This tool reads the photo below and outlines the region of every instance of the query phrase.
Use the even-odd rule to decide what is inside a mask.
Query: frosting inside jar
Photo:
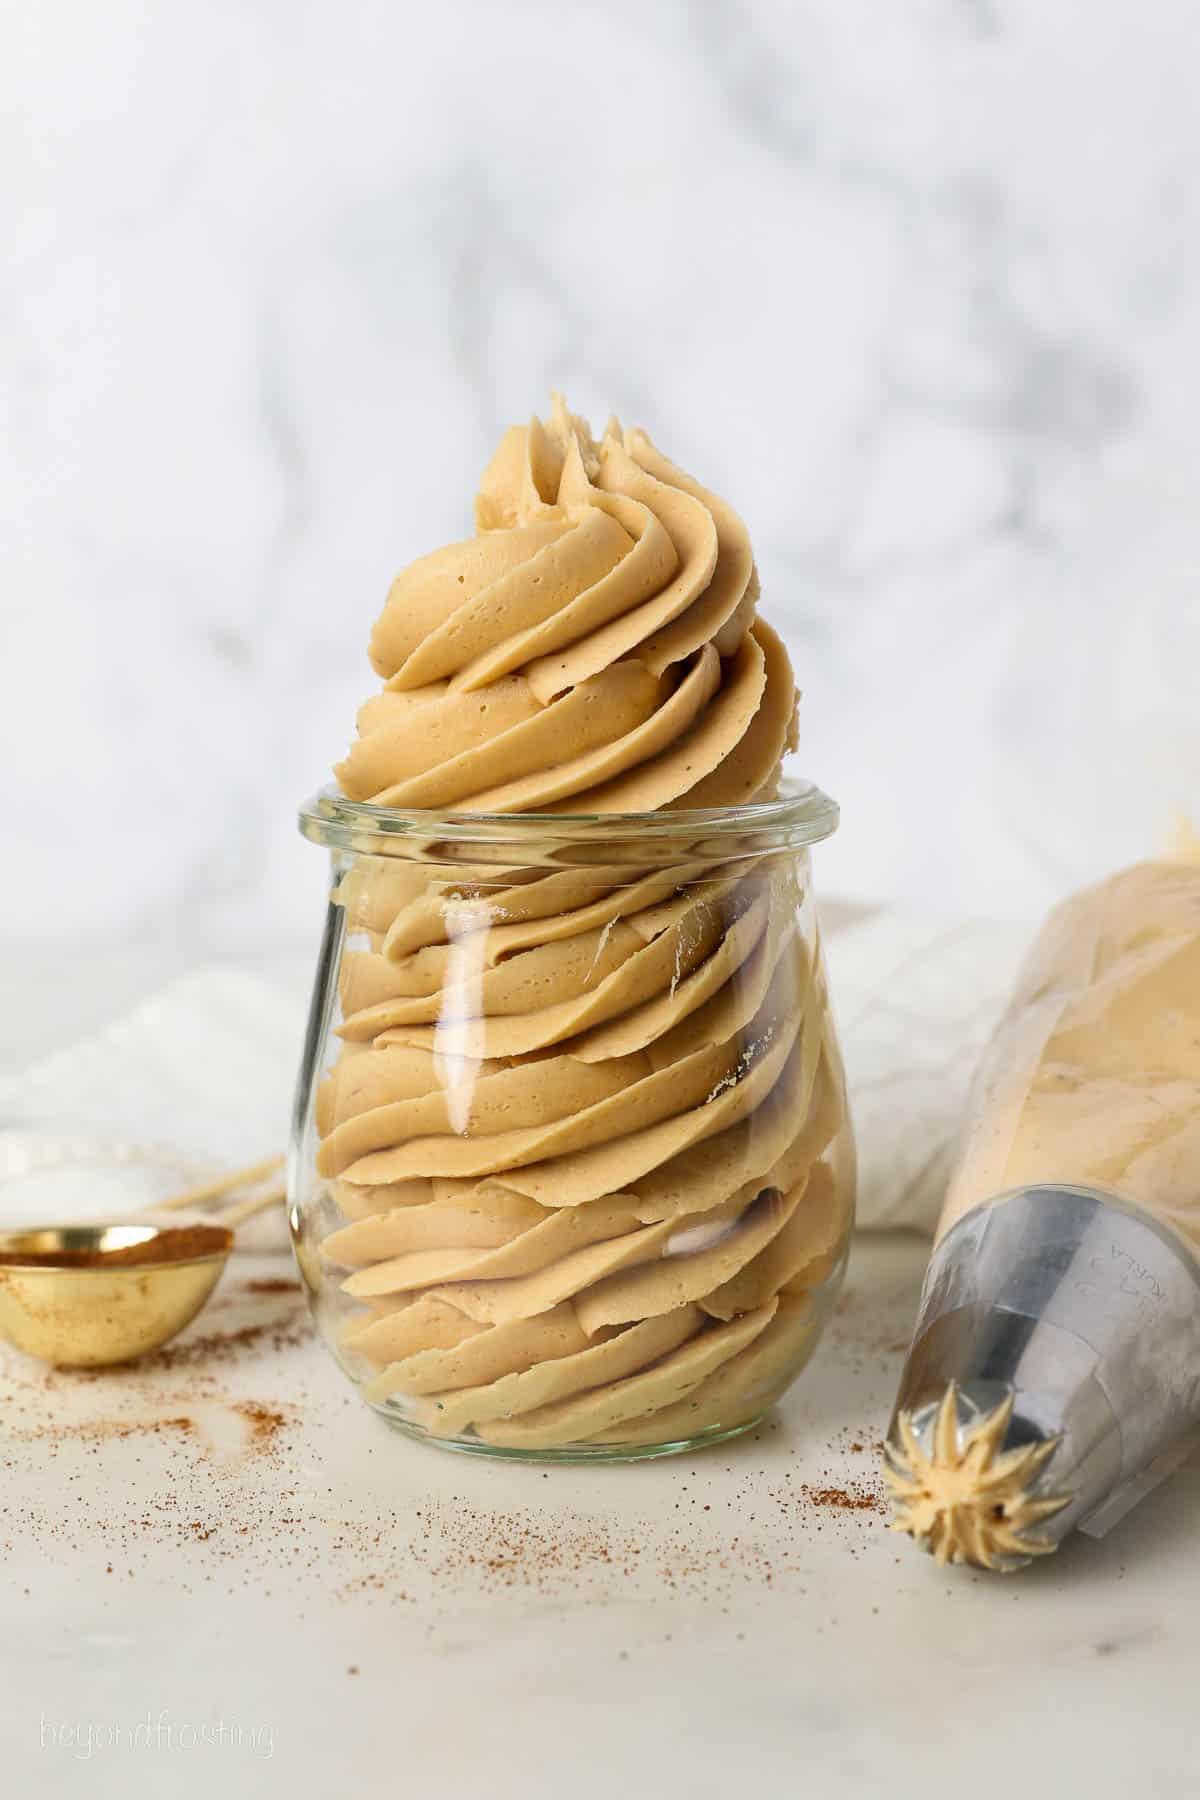
[[[339,968],[340,1050],[317,1095],[318,1165],[342,1221],[321,1246],[353,1311],[341,1337],[374,1402],[389,1401],[429,1433],[515,1449],[668,1444],[757,1416],[797,1372],[820,1324],[811,1297],[843,1251],[851,1204],[843,1078],[829,1016],[805,859],[788,852],[719,860],[708,845],[674,861],[553,867],[471,864],[431,845],[422,859],[360,857],[339,882],[347,945]],[[748,535],[731,508],[665,459],[644,434],[610,424],[600,442],[557,400],[550,423],[510,429],[482,479],[476,537],[418,560],[396,579],[371,638],[371,662],[385,685],[360,711],[358,738],[336,774],[348,797],[393,808],[596,816],[730,807],[774,796],[796,729],[796,686],[782,642],[756,614],[758,587]]]

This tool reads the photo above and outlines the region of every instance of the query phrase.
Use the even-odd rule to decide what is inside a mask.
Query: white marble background
[[[500,430],[562,384],[576,408],[635,421],[739,505],[754,532],[769,613],[787,631],[805,691],[803,768],[843,800],[846,825],[824,860],[825,888],[998,914],[1030,914],[1066,885],[1155,845],[1200,786],[1200,522],[1196,409],[1200,368],[1198,21],[1192,0],[625,0],[442,0],[442,4],[44,0],[4,10],[0,155],[9,251],[0,336],[4,494],[2,690],[4,853],[0,930],[81,939],[202,915],[214,929],[315,928],[322,859],[294,835],[294,805],[324,778],[372,681],[363,655],[368,626],[400,564],[467,528],[473,481]]]

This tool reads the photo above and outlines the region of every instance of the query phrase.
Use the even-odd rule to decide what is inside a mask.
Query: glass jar
[[[332,851],[330,901],[297,1097],[290,1172],[290,1224],[317,1327],[340,1365],[371,1406],[403,1431],[464,1452],[546,1460],[618,1459],[675,1453],[746,1431],[779,1396],[811,1355],[840,1285],[854,1206],[854,1156],[841,1061],[827,999],[808,850],[837,826],[835,804],[808,785],[741,809],[588,817],[395,812],[324,792],[300,813],[303,834]]]

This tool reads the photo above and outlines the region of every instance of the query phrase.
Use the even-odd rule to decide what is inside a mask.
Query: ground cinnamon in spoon
[[[234,1235],[225,1228],[195,1225],[164,1230],[140,1242],[119,1246],[109,1250],[98,1248],[67,1248],[45,1251],[33,1249],[0,1251],[0,1266],[28,1268],[74,1268],[143,1266],[184,1261],[230,1251]]]

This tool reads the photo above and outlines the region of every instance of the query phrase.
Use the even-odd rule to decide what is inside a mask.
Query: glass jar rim
[[[563,843],[606,845],[694,846],[701,839],[713,856],[740,854],[805,847],[829,838],[837,828],[841,812],[837,802],[808,780],[784,780],[777,798],[734,806],[635,813],[591,814],[547,813],[490,813],[436,809],[389,808],[349,799],[333,784],[322,788],[298,811],[299,830],[306,839],[324,847],[361,854],[411,856],[417,843],[512,845],[528,850]]]

